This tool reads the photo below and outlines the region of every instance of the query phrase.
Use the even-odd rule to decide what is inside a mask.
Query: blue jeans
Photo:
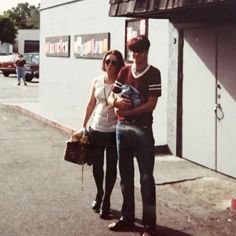
[[[122,217],[125,221],[132,223],[134,221],[135,213],[134,185],[134,156],[136,156],[138,164],[140,175],[141,193],[142,197],[143,211],[143,225],[146,226],[151,226],[151,227],[156,225],[156,202],[155,183],[153,175],[154,161],[154,140],[153,136],[152,127],[139,127],[135,125],[131,124],[127,124],[123,121],[118,121],[117,126],[116,135],[117,145],[117,149],[119,164],[119,168],[121,180],[120,183],[123,196],[123,202],[121,211]]]
[[[16,71],[19,84],[21,79],[22,78],[25,83],[25,68],[23,67],[17,67]]]

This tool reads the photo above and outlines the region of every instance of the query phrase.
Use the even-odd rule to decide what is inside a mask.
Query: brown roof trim
[[[200,13],[201,17],[206,18],[221,19],[219,17],[236,18],[236,0],[110,0],[110,7],[109,16],[120,16],[131,17],[154,18],[161,18],[173,20],[176,19],[181,18],[185,15],[190,17],[193,14],[197,15],[195,17]]]

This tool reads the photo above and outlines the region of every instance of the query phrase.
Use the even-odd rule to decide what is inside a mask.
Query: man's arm
[[[122,110],[127,110],[131,108],[132,106],[132,104],[130,100],[126,98],[122,98],[117,94],[113,92],[112,92],[108,98],[108,103],[109,105],[113,105],[116,108]]]
[[[139,106],[135,108],[128,110],[119,109],[116,105],[117,109],[118,108],[116,112],[118,115],[123,116],[131,116],[140,114],[153,111],[155,109],[158,99],[158,97],[156,96],[149,96],[147,102],[146,102]]]

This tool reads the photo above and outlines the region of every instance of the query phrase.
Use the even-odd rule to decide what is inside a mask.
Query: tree
[[[35,29],[39,28],[39,17],[40,15],[39,10],[39,6],[37,7],[30,5],[26,2],[27,3],[20,3],[15,7],[14,7],[10,10],[6,10],[8,11],[4,12],[4,15],[8,16],[14,23],[18,29]]]
[[[33,29],[39,29],[40,25],[40,19],[39,8],[35,8],[34,6],[30,6],[31,11],[31,15],[27,20],[27,24],[32,26]]]
[[[1,42],[5,42],[9,43],[14,44],[17,33],[17,29],[15,28],[14,24],[11,20],[11,19],[5,16],[0,15],[0,40]]]

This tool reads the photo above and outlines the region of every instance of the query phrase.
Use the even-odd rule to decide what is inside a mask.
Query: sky
[[[27,2],[31,5],[39,6],[38,5],[39,2],[40,4],[41,0],[0,0],[0,11],[2,14],[4,10],[5,11],[11,9],[12,7],[16,7],[18,3],[23,3]]]

